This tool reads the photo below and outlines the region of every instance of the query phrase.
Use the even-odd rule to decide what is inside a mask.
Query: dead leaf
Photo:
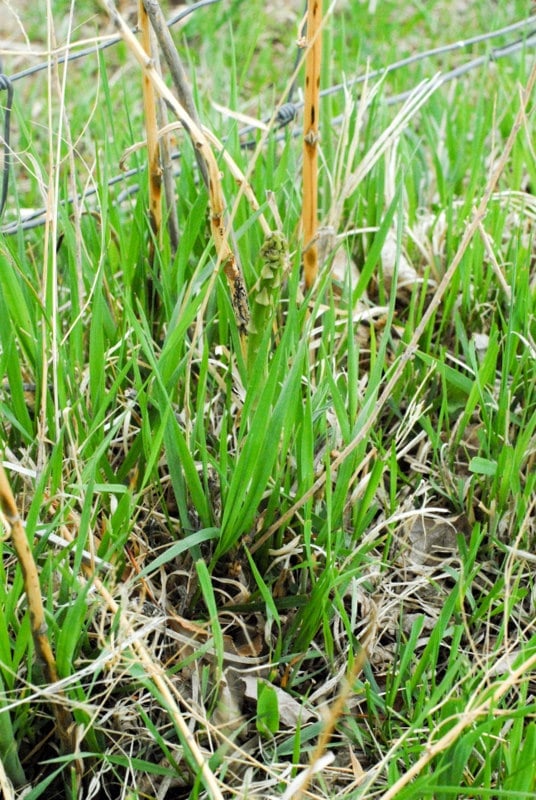
[[[295,729],[298,723],[303,723],[316,718],[316,715],[310,710],[306,708],[289,694],[279,687],[263,680],[262,683],[268,683],[275,691],[277,698],[281,723],[288,727]],[[247,698],[256,702],[258,690],[258,686],[260,679],[253,675],[240,673],[236,673],[244,686],[244,696]]]
[[[459,518],[446,519],[422,513],[409,518],[404,525],[404,537],[408,546],[404,556],[408,566],[432,566],[445,563],[444,561],[457,555],[458,550],[457,545],[458,526],[455,524]]]
[[[232,669],[229,668],[224,670],[219,682],[219,688],[218,701],[214,711],[212,721],[228,735],[243,725],[244,721],[242,703],[243,697],[242,682],[239,678],[239,674]]]
[[[414,268],[410,263],[403,250],[398,248],[397,237],[395,231],[391,229],[387,234],[386,238],[381,251],[381,255],[384,281],[388,290],[396,273],[397,277],[397,293],[405,288],[412,287],[417,283],[422,283],[422,279]]]

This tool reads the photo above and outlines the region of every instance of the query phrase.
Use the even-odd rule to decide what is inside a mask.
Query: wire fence
[[[487,53],[470,59],[463,64],[440,75],[440,83],[444,84],[457,79],[471,71],[510,56],[524,49],[536,46],[536,15],[490,32],[417,53],[376,70],[368,71],[348,81],[324,88],[320,93],[322,98],[375,79],[381,79],[396,71],[425,60],[437,58],[451,52],[467,50],[477,44],[483,44],[499,37],[521,32],[520,36],[498,47],[491,48]],[[6,91],[2,140],[3,158],[0,187],[0,220],[6,207],[13,152],[11,148],[11,116],[14,99],[14,84],[50,68],[50,59],[9,76],[1,72],[2,66],[0,61],[0,92]],[[303,105],[302,100],[292,101],[295,83],[291,83],[288,101],[263,118],[264,123],[273,122],[277,138],[283,138],[286,134],[279,131],[296,120]],[[114,46],[123,40],[120,36],[112,36],[91,46],[76,50],[76,44],[70,43],[68,52],[63,54],[59,51],[51,54],[57,65],[82,59]],[[19,219],[0,227],[0,233],[7,235],[44,225],[46,218],[46,209],[42,207],[34,210],[23,219]],[[172,27],[199,9],[220,2],[220,0],[199,0],[172,16],[167,22],[168,27]],[[130,169],[108,179],[107,187],[123,182],[145,171],[145,166]],[[252,124],[240,129],[238,133],[243,148],[250,148],[256,145],[256,139],[244,138],[255,132],[256,126]],[[405,101],[414,89],[385,98],[385,103],[390,106]],[[139,190],[138,184],[128,187],[116,201],[122,201]],[[96,194],[99,189],[92,187],[79,194],[78,199],[85,200]],[[343,121],[344,114],[330,119],[331,124],[336,125]],[[299,52],[294,64],[293,73],[299,67],[300,57]],[[70,197],[62,201],[65,206],[73,203],[75,198]],[[180,159],[180,151],[172,154],[174,160]],[[291,135],[299,136],[302,130],[295,129]]]
[[[10,163],[11,159],[10,146],[10,123],[14,92],[12,83],[8,77],[2,73],[0,68],[0,91],[6,90],[7,94],[4,116],[3,153],[2,178],[0,188],[0,220],[7,200],[9,184]]]

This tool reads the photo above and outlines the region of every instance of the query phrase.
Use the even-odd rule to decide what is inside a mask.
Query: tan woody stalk
[[[198,127],[201,128],[201,124],[193,98],[184,68],[160,6],[157,0],[140,0],[143,4],[171,74],[180,104]],[[202,179],[208,189],[209,178],[205,162],[201,155],[195,150],[196,158]]]
[[[308,0],[306,30],[306,42],[307,52],[305,66],[304,127],[303,178],[303,195],[302,220],[304,253],[303,257],[305,286],[308,290],[315,282],[318,271],[318,253],[316,239],[317,230],[318,182],[318,135],[321,50],[322,0]]]
[[[241,334],[245,335],[250,317],[246,290],[242,275],[228,242],[224,219],[225,206],[218,164],[203,131],[192,119],[166,85],[156,69],[152,60],[134,36],[115,6],[113,0],[103,0],[106,9],[122,37],[158,93],[166,102],[183,124],[190,136],[193,146],[205,163],[208,173],[208,184],[210,211],[210,224],[216,247],[218,262],[223,265],[223,269],[230,287],[231,299],[238,328]]]
[[[162,216],[162,204],[161,199],[162,173],[159,154],[159,145],[155,89],[148,76],[144,73],[142,83],[143,91],[144,115],[146,131],[149,174],[149,212],[151,227],[154,234],[157,238],[161,230]],[[148,55],[152,55],[151,32],[151,26],[142,0],[138,1],[138,24],[140,29],[142,46]],[[153,246],[151,246],[151,259],[153,254]]]
[[[536,85],[536,63],[534,63],[527,84],[520,97],[521,103],[509,135],[496,166],[490,177],[471,221],[467,224],[458,248],[440,282],[410,341],[406,346],[368,417],[353,439],[341,450],[331,464],[329,472],[325,470],[294,504],[275,521],[249,549],[252,554],[271,538],[275,532],[290,521],[298,510],[324,486],[330,474],[342,464],[368,435],[382,410],[388,402],[406,366],[414,357],[421,339],[431,319],[436,312],[471,242],[483,220],[498,182],[506,166],[518,133],[526,121],[526,110]]]
[[[43,668],[47,683],[56,683],[59,678],[55,658],[48,637],[45,616],[37,567],[27,538],[25,529],[17,508],[4,468],[0,464],[0,508],[10,531],[12,541],[21,567],[30,618],[31,630],[37,656]],[[75,751],[74,738],[75,728],[73,718],[67,707],[65,695],[59,690],[57,696],[59,701],[52,704],[58,733],[65,751],[71,753]],[[77,769],[81,766],[76,762]]]

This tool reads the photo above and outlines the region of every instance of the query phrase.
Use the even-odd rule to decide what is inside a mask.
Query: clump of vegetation
[[[536,280],[534,271],[533,32],[528,2],[452,8],[439,0],[414,9],[388,0],[326,9],[312,1],[305,28],[297,4],[199,3],[182,10],[182,28],[166,28],[156,1],[123,6],[55,3],[2,10],[14,27],[2,56],[1,100],[12,94],[9,189],[0,242],[0,501],[4,534],[0,542],[0,785],[5,798],[335,797],[360,798],[535,797],[535,716]],[[471,30],[475,41],[423,57],[425,50],[458,41]],[[521,24],[490,40],[483,36],[513,21]],[[304,121],[299,85],[306,83]],[[141,35],[129,28],[139,17]]]

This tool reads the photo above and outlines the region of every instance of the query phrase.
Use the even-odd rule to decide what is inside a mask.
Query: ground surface
[[[185,131],[171,131],[180,242],[176,253],[165,227],[155,244],[150,233],[141,75],[127,47],[94,50],[116,33],[98,4],[38,3],[1,3],[0,56],[4,73],[15,78],[11,178],[0,243],[0,439],[3,461],[35,555],[50,641],[63,682],[48,688],[32,637],[23,576],[12,539],[2,540],[0,647],[2,790],[6,797],[261,797],[368,798],[535,797],[535,703],[536,379],[535,168],[532,99],[523,99],[535,56],[529,45],[489,54],[533,30],[533,25],[416,60],[414,56],[527,19],[531,3],[340,3],[325,26],[322,87],[344,84],[322,100],[319,192],[321,272],[315,289],[304,298],[301,277],[301,71],[292,89],[302,4],[223,2],[200,8],[173,30],[202,121],[225,145],[258,202],[240,199],[229,161],[219,159],[234,248],[244,274],[254,321],[241,339],[211,237],[207,199]],[[269,127],[270,116],[290,94],[297,112],[286,128]],[[52,698],[66,708],[73,726],[60,735]],[[263,249],[267,227],[283,237],[284,251]],[[87,47],[92,51],[65,66],[55,59]],[[130,25],[136,22],[135,3],[119,5]],[[411,61],[381,77],[376,72],[403,59]]]

